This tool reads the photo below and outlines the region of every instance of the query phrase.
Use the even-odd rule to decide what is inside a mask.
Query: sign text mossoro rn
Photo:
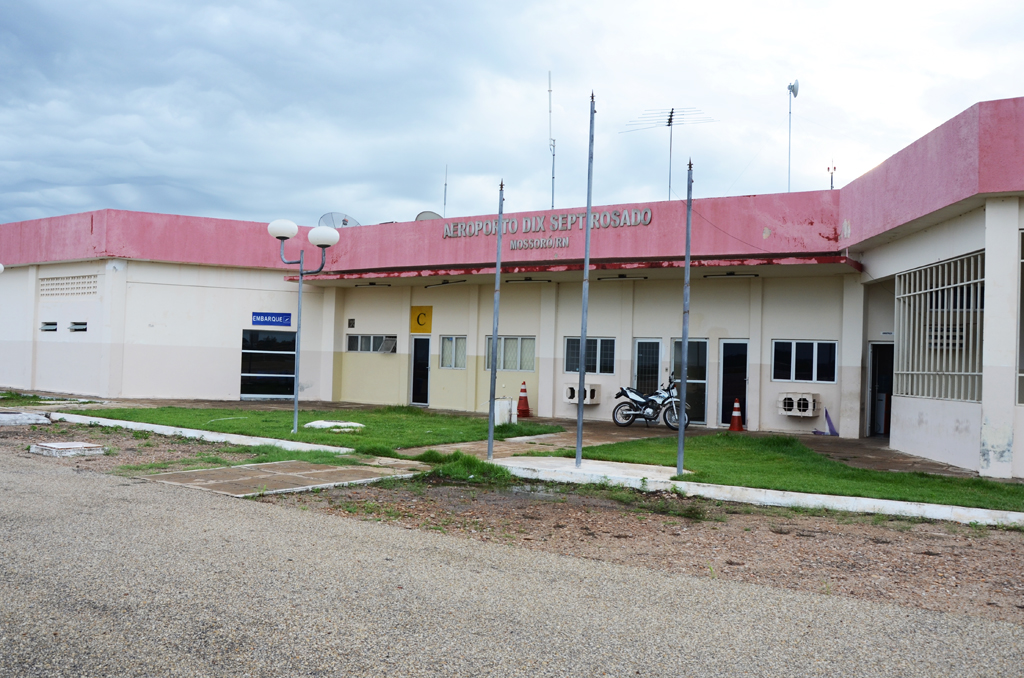
[[[567,233],[574,229],[581,230],[586,219],[586,212],[570,212],[544,216],[524,217],[520,220],[514,217],[502,220],[502,234],[529,234],[534,236],[526,241],[512,240],[509,249],[526,249],[560,247],[568,247],[569,237],[546,237],[547,233]],[[651,208],[595,212],[591,213],[591,229],[628,227],[652,224],[653,214]],[[444,223],[442,239],[497,235],[498,223],[496,218],[488,220]]]

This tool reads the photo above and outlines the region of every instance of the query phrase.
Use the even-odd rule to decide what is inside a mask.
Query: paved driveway
[[[941,676],[1021,675],[1024,658],[1024,628],[1015,625],[706,579],[698,579],[451,538],[443,535],[311,513],[170,486],[59,467],[0,448],[0,664],[5,675],[347,675],[697,676],[712,675]]]

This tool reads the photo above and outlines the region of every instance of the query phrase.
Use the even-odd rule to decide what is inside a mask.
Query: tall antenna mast
[[[674,126],[686,124],[698,124],[716,122],[716,120],[706,115],[701,111],[695,108],[687,108],[673,107],[669,109],[649,109],[636,119],[627,123],[627,129],[620,133],[637,131],[667,126],[670,132],[669,145],[668,186],[668,200],[672,199],[672,151]]]
[[[446,217],[446,207],[447,185],[447,181],[448,167],[446,163],[445,174],[444,192],[443,205],[443,212],[442,217]]]
[[[549,95],[549,145],[552,157],[552,184],[551,209],[554,209],[555,174],[555,152],[556,146],[552,128],[552,98],[551,75],[551,71],[549,71],[549,87],[548,91]]]

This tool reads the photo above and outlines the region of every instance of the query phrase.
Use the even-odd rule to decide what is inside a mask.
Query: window
[[[241,365],[241,386],[240,391],[242,399],[273,398],[289,397],[294,394],[295,342],[295,333],[260,330],[243,330]]]
[[[708,339],[692,339],[688,340],[686,400],[690,407],[688,414],[692,423],[699,424],[706,424],[706,411]],[[673,351],[672,374],[676,376],[677,380],[680,373],[682,352],[682,343],[681,338],[673,341]]]
[[[396,353],[397,341],[396,335],[361,335],[349,334],[347,337],[347,351],[354,352]]]
[[[976,253],[896,275],[894,395],[912,396],[963,401],[980,401],[982,392],[982,361],[985,267],[984,253]]]
[[[508,371],[534,371],[535,361],[535,337],[504,337],[498,336],[497,369]],[[493,337],[488,336],[486,346],[485,370],[491,370],[492,342]]]
[[[465,336],[440,336],[441,348],[439,365],[441,368],[466,369],[467,340]]]
[[[775,340],[773,344],[773,381],[794,381],[835,383],[836,377],[837,341],[801,341]]]
[[[585,373],[615,374],[615,338],[591,338],[587,337],[587,341],[585,361]],[[565,337],[565,372],[578,373],[580,356],[580,337]]]

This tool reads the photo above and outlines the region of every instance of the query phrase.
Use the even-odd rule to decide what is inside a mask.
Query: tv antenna
[[[448,167],[446,163],[445,172],[444,192],[443,203],[443,207],[442,218],[446,217],[446,208],[447,186],[447,181]]]
[[[831,166],[826,169],[830,175],[830,190],[834,190],[834,174],[837,168],[834,165],[834,159]]]
[[[330,228],[337,229],[359,226],[362,225],[352,217],[346,214],[338,212],[330,212],[323,215],[318,222],[318,226],[325,226]]]
[[[789,149],[788,160],[787,183],[787,192],[790,192],[791,188],[791,151],[792,129],[792,100],[797,97],[799,89],[799,82],[796,78],[792,83],[788,85],[789,99]]]
[[[552,157],[552,175],[551,179],[552,183],[551,209],[554,209],[555,174],[555,169],[556,143],[553,137],[552,122],[552,98],[551,71],[549,71],[549,87],[548,91],[549,95],[549,145]]]
[[[716,120],[706,115],[697,108],[678,108],[674,107],[669,109],[646,109],[643,114],[635,120],[627,123],[627,127],[633,127],[619,133],[638,131],[666,126],[670,129],[669,146],[668,193],[668,199],[671,200],[673,128],[678,125],[689,124],[698,124],[716,122]]]

